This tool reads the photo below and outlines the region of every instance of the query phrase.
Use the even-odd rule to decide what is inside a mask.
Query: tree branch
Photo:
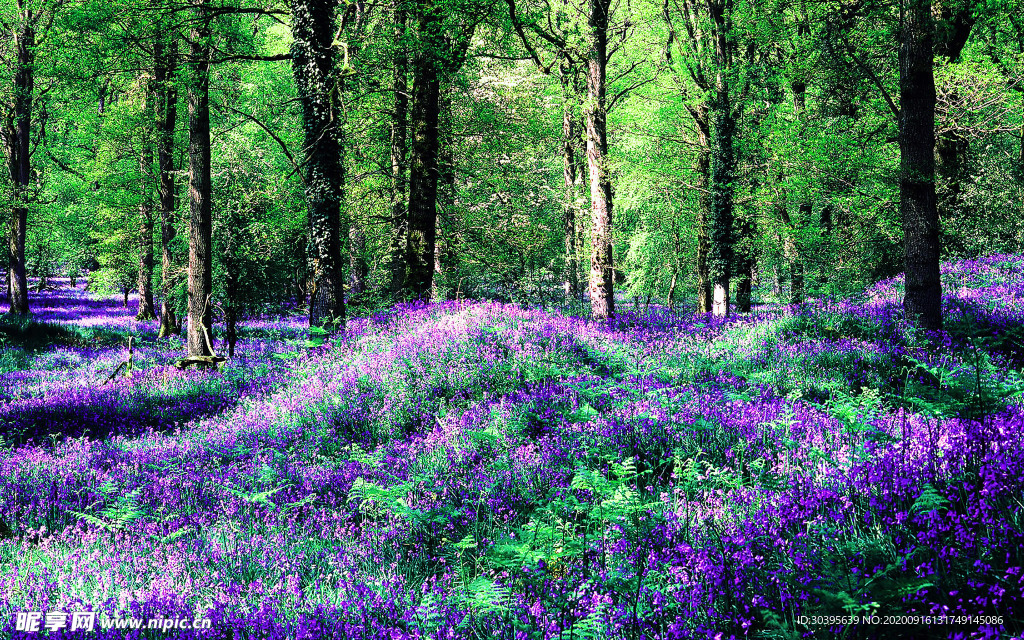
[[[234,108],[228,105],[221,105],[223,108],[241,116],[254,123],[266,132],[281,148],[283,152],[293,167],[293,172],[284,178],[287,180],[295,173],[299,175],[301,180],[305,183],[305,178],[302,173],[300,164],[296,162],[286,143],[264,123],[252,115]]]

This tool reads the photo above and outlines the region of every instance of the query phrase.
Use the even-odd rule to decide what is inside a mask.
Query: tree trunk
[[[587,139],[587,159],[590,186],[592,226],[591,231],[591,263],[589,281],[589,290],[592,317],[601,320],[614,316],[614,272],[612,246],[613,196],[607,154],[607,125],[606,96],[607,48],[610,0],[588,0],[588,27],[587,80],[588,98],[585,112]]]
[[[947,219],[957,213],[960,208],[963,180],[967,177],[966,165],[969,146],[966,138],[954,131],[944,131],[938,137],[935,147],[936,175],[939,179],[936,188],[936,197],[939,220]]]
[[[711,137],[710,177],[711,211],[709,223],[709,238],[708,267],[713,290],[712,312],[715,316],[724,317],[729,314],[730,279],[733,248],[732,235],[734,182],[735,178],[735,158],[733,144],[735,121],[733,116],[728,74],[731,68],[732,56],[730,3],[725,0],[707,0],[709,13],[714,26],[714,35],[713,39],[716,70],[712,101],[709,107],[709,121]]]
[[[697,128],[698,150],[696,161],[696,176],[698,205],[696,218],[697,226],[697,310],[701,313],[711,312],[713,304],[713,289],[708,265],[709,247],[709,226],[712,213],[711,184],[710,169],[711,149],[710,126],[708,118],[708,105],[702,104],[690,111]]]
[[[576,148],[580,133],[578,127],[577,109],[579,102],[579,96],[573,84],[573,67],[564,55],[560,68],[563,99],[562,151],[563,161],[563,179],[565,194],[563,214],[563,225],[565,260],[563,280],[564,299],[567,304],[577,300],[580,294],[578,251],[576,240],[576,204],[578,175],[577,170]]]
[[[140,183],[141,190],[139,208],[140,220],[139,235],[140,233],[138,282],[139,302],[136,319],[142,321],[155,319],[152,281],[154,264],[152,177],[153,154],[154,88],[151,82],[145,81],[143,110],[145,114],[145,124],[142,131],[141,150],[139,161]]]
[[[675,288],[676,290],[678,272],[674,268],[672,275],[666,301],[669,312],[674,312]]]
[[[735,264],[737,281],[736,286],[736,311],[746,313],[751,312],[753,271],[756,260],[752,252],[752,244],[755,231],[753,220],[746,219],[739,225],[740,237],[735,257]]]
[[[17,60],[14,74],[13,109],[7,114],[4,136],[7,148],[7,157],[13,192],[9,236],[8,271],[10,313],[25,315],[29,313],[28,290],[25,257],[29,187],[31,180],[31,122],[34,85],[35,31],[28,17],[22,17],[23,23],[13,36]]]
[[[419,31],[422,39],[413,64],[414,82],[411,120],[412,144],[411,148],[408,220],[407,288],[412,299],[428,301],[432,292],[436,235],[438,176],[437,160],[439,141],[440,93],[439,55],[441,39],[441,22],[439,8],[430,0],[422,0],[419,4]]]
[[[339,125],[340,117],[335,86],[338,74],[334,43],[335,3],[328,0],[292,0],[292,57],[293,73],[302,106],[305,160],[305,191],[310,232],[309,253],[313,281],[309,309],[310,326],[324,327],[336,322],[343,326],[345,315],[341,247],[341,202],[343,183]]]
[[[809,218],[813,210],[813,204],[803,198],[798,205],[798,215],[795,226],[788,215],[787,211],[784,219],[788,228],[789,238],[787,238],[785,247],[788,254],[791,280],[790,304],[802,304],[805,298],[804,277],[805,268],[801,254],[798,235],[799,231]],[[801,142],[806,136],[807,121],[806,110],[806,84],[801,80],[792,80],[791,85],[793,96],[794,113],[797,120],[798,138]]]
[[[711,124],[713,144],[710,163],[711,193],[711,214],[708,226],[709,234],[708,269],[713,290],[712,312],[716,316],[723,317],[729,315],[729,303],[732,254],[733,182],[735,178],[733,144],[734,123],[731,116],[728,94],[721,91],[711,109]]]
[[[239,297],[238,269],[232,257],[228,259],[225,272],[226,297],[225,320],[225,336],[228,347],[228,357],[234,357],[237,340],[237,328]]]
[[[210,116],[209,109],[210,27],[208,11],[208,0],[198,0],[196,22],[191,34],[190,55],[193,71],[188,93],[189,127],[189,185],[190,207],[189,232],[188,308],[187,347],[189,356],[212,356],[212,238]]]
[[[173,285],[174,257],[172,251],[172,243],[176,235],[175,220],[175,206],[174,139],[177,111],[177,92],[174,81],[177,65],[177,41],[172,38],[169,42],[159,36],[153,44],[155,103],[157,126],[157,158],[159,170],[158,193],[161,239],[161,267],[162,299],[161,303],[159,337],[180,333],[180,327],[170,298]]]
[[[435,300],[450,300],[455,293],[452,285],[455,250],[455,224],[456,178],[455,160],[454,115],[452,109],[451,90],[443,92],[441,103],[441,115],[439,119],[438,200],[440,217],[435,240],[433,290],[432,295]]]
[[[369,270],[365,255],[366,247],[366,236],[360,223],[353,219],[350,223],[349,232],[349,241],[350,275],[349,279],[350,293],[353,297],[360,296],[366,291],[368,274]]]
[[[394,19],[394,29],[396,45],[393,82],[394,98],[394,113],[391,125],[391,154],[392,176],[391,209],[391,240],[389,254],[390,295],[397,298],[405,286],[406,266],[406,255],[408,251],[408,214],[406,200],[407,182],[407,126],[409,97],[407,80],[408,68],[408,53],[405,43],[408,15],[404,7],[404,0],[395,0]]]
[[[138,277],[139,303],[136,320],[151,320],[156,318],[152,283],[154,264],[153,219],[152,202],[147,192],[139,206],[140,218],[140,251]],[[152,164],[152,155],[149,153],[148,162]],[[147,158],[143,157],[142,163],[146,162]]]
[[[904,238],[906,289],[903,305],[907,320],[926,329],[942,329],[939,224],[935,191],[934,116],[936,97],[933,73],[933,27],[930,0],[903,0],[899,55],[900,79],[900,205]]]

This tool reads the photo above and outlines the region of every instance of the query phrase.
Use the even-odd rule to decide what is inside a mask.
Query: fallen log
[[[218,367],[217,366],[228,359],[223,356],[189,356],[179,360],[174,363],[175,367],[181,370],[194,365],[200,368]]]

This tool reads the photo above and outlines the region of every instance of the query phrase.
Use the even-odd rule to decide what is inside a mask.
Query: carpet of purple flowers
[[[1024,629],[1024,299],[1024,255],[944,264],[946,332],[922,334],[902,323],[900,279],[881,283],[861,296],[716,320],[702,315],[621,315],[609,325],[496,303],[462,302],[409,306],[351,321],[343,338],[307,341],[300,318],[248,323],[233,359],[217,372],[174,369],[181,342],[155,339],[155,324],[136,322],[114,299],[96,299],[66,284],[38,295],[32,321],[5,319],[0,337],[0,635],[24,638],[47,635],[14,631],[17,611],[97,611],[101,619],[121,616],[211,618],[212,630],[193,637],[276,638],[579,638],[1020,637]],[[814,616],[949,616],[902,632],[884,624],[814,624]],[[158,632],[99,630],[49,633],[60,638],[169,637]],[[134,337],[133,368],[106,381],[127,355],[127,336]]]

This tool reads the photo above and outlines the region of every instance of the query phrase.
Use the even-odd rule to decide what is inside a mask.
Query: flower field
[[[345,336],[324,341],[305,335],[302,318],[265,319],[244,325],[236,356],[217,372],[174,369],[170,364],[184,352],[179,339],[157,340],[155,323],[138,323],[113,299],[94,299],[65,283],[36,297],[32,321],[3,320],[0,330],[0,635],[21,638],[171,637],[153,630],[16,631],[17,612],[96,611],[100,620],[124,616],[210,618],[210,631],[177,631],[174,637],[279,638],[852,638],[1021,638],[1024,626],[1024,256],[1004,255],[943,265],[946,331],[922,334],[902,323],[900,279],[880,283],[859,297],[716,319],[699,315],[620,315],[609,325],[497,303],[461,302],[402,306],[350,322]]]

